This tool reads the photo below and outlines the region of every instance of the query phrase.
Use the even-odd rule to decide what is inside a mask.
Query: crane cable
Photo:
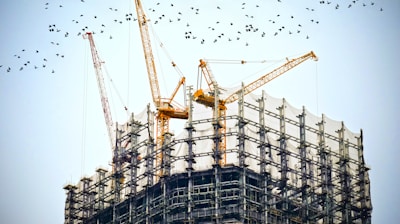
[[[159,46],[163,51],[164,53],[167,57],[173,67],[179,76],[181,78],[185,77],[184,76],[182,72],[177,65],[173,60],[165,46],[160,39],[156,33],[154,29],[151,25],[151,23],[147,23],[149,26],[153,36],[155,39],[158,44],[159,42]],[[187,98],[186,89],[186,83],[183,83],[183,92],[184,102],[187,102],[186,96]],[[163,75],[163,79],[164,83],[166,83],[165,78]],[[157,53],[158,58],[160,58],[158,55],[158,50]],[[162,64],[160,63],[159,63],[160,65]]]
[[[204,59],[207,63],[216,64],[240,64],[242,65],[251,63],[255,64],[259,64],[272,63],[267,66],[260,69],[250,74],[245,77],[241,78],[241,82],[240,80],[238,84],[237,81],[233,81],[229,86],[233,86],[240,85],[243,81],[244,80],[256,75],[258,75],[262,72],[274,65],[285,60],[286,59],[265,60],[267,59],[261,60],[248,60],[222,59]],[[200,74],[200,79],[198,73],[198,89],[201,88],[201,80],[202,76]],[[199,82],[200,80],[200,84],[199,86]]]
[[[116,93],[120,102],[123,106],[124,108],[124,112],[125,110],[127,114],[129,117],[129,112],[128,108],[124,102],[122,97],[118,90],[118,89],[113,81],[113,79],[111,78],[105,65],[105,63],[103,63],[103,67],[104,69],[109,82],[111,83],[111,85]],[[110,92],[111,95],[112,93],[112,91],[108,91]]]
[[[147,23],[149,26],[151,30],[152,34],[155,39],[157,43],[159,43],[160,48],[161,48],[167,57],[171,64],[175,69],[178,74],[181,78],[184,76],[183,74],[177,65],[173,60],[169,53],[164,44],[160,39],[159,37],[154,30],[154,29],[151,25],[151,23]]]
[[[249,61],[245,60],[241,60],[221,59],[204,59],[208,62],[206,63],[221,64],[239,64],[258,63],[264,64],[265,63],[272,63],[267,66],[260,69],[250,74],[245,77],[241,78],[241,82],[240,80],[238,84],[237,81],[232,82],[229,86],[234,86],[241,85],[242,81],[247,79],[253,76],[258,75],[263,72],[264,73],[268,68],[284,61],[288,61],[291,58],[296,58],[300,55],[304,55],[305,53],[302,54],[294,54],[283,59],[265,60],[251,60]]]
[[[259,75],[260,73],[264,73],[269,70],[270,67],[274,66],[280,62],[284,61],[283,60],[283,59],[279,60],[268,60],[268,63],[269,62],[273,62],[273,63],[263,67],[256,71],[250,74],[245,77],[241,78],[241,79],[238,84],[237,81],[234,82],[227,86],[232,86],[241,85],[242,81],[248,79],[251,77],[256,76],[254,75]],[[261,63],[266,63],[267,61],[265,60]]]
[[[156,47],[152,49],[156,51],[155,52],[157,56],[155,59],[157,60],[157,64],[160,66],[158,68],[160,69],[158,73],[158,78],[160,78],[160,73],[165,89],[165,95],[167,95],[169,91],[168,90],[166,83],[166,78],[164,74],[165,74],[163,70],[163,64],[161,62],[160,58],[161,58],[159,54],[159,49]],[[154,29],[151,29],[151,31],[153,35],[153,37],[157,37],[156,36]],[[163,45],[160,41],[159,47],[160,45],[160,48],[163,48]],[[161,98],[163,98],[162,96]]]
[[[278,62],[282,60],[244,60],[226,59],[206,59],[204,60],[208,63],[219,64],[239,64],[256,63],[261,63]]]
[[[240,59],[242,60],[228,59],[204,59],[207,63],[218,64],[238,64],[257,63],[274,63],[281,62],[286,59],[286,60],[290,58],[296,58],[307,53],[308,52],[304,52],[299,54],[294,54],[286,57],[282,59],[272,59],[254,60],[248,60]]]

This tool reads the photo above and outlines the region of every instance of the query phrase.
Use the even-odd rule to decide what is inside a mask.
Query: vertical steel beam
[[[115,144],[116,144],[114,152],[113,162],[114,170],[113,178],[114,184],[114,196],[112,205],[113,207],[113,223],[118,223],[119,217],[119,211],[117,207],[121,200],[121,192],[124,179],[124,175],[122,169],[123,160],[122,159],[122,149],[123,151],[121,144],[121,135],[122,131],[118,129],[118,124],[117,122],[115,126],[116,128],[116,140]]]
[[[221,134],[221,126],[219,120],[220,122],[221,117],[219,117],[219,107],[218,86],[215,86],[214,93],[215,98],[214,107],[214,118],[215,118],[213,122],[214,134],[213,141],[214,139],[214,155],[213,153],[214,161],[213,167],[214,175],[214,218],[216,224],[217,224],[221,223],[220,204],[220,196],[221,166],[221,139],[222,141]]]
[[[187,223],[189,224],[193,224],[194,222],[193,212],[194,204],[193,197],[192,195],[194,190],[192,173],[194,169],[193,168],[193,163],[195,163],[194,155],[193,150],[193,146],[194,142],[193,137],[193,132],[195,131],[192,123],[193,115],[193,100],[192,91],[193,87],[189,85],[188,90],[188,101],[189,109],[188,113],[189,115],[186,127],[186,129],[188,136],[186,142],[188,146],[187,166],[186,171],[187,169],[188,180],[187,209]]]
[[[333,216],[332,212],[333,206],[332,171],[331,157],[326,145],[325,136],[325,121],[324,114],[322,114],[322,120],[316,124],[318,127],[318,135],[317,133],[318,141],[318,150],[320,158],[321,182],[322,180],[321,186],[323,198],[323,205],[324,215],[323,222],[328,224],[333,223]]]
[[[276,109],[280,110],[279,111],[280,131],[279,144],[280,166],[281,180],[280,178],[279,189],[281,190],[282,206],[282,210],[285,215],[281,218],[283,218],[283,223],[288,223],[289,221],[288,217],[286,215],[289,209],[288,207],[287,188],[287,184],[288,160],[287,162],[288,157],[288,153],[286,148],[287,144],[286,139],[286,129],[285,112],[286,102],[284,98],[283,97],[282,105]]]
[[[137,190],[138,182],[137,184],[137,179],[139,164],[139,155],[138,150],[135,146],[138,144],[139,130],[139,129],[142,125],[134,119],[134,115],[132,112],[129,125],[130,127],[130,134],[129,132],[131,147],[132,148],[129,167],[130,169],[130,180],[129,185],[130,189],[129,200],[130,200],[129,207],[129,219],[131,223],[135,223],[136,221],[137,213],[136,209],[137,207],[136,200]]]
[[[151,188],[153,185],[154,171],[153,162],[155,158],[154,147],[155,147],[154,136],[154,115],[152,111],[150,109],[150,105],[148,105],[147,108],[148,130],[148,135],[146,158],[145,157],[146,163],[146,169],[147,183],[145,187],[146,196],[145,197],[145,216],[146,224],[151,224],[152,222],[151,213],[151,209],[152,195]]]
[[[241,171],[240,172],[241,174],[239,179],[240,195],[240,205],[239,212],[240,218],[242,223],[245,223],[247,219],[248,214],[247,213],[247,198],[248,196],[246,190],[247,192],[246,181],[246,172],[247,166],[245,162],[246,157],[245,156],[245,132],[244,128],[246,124],[244,120],[244,85],[242,82],[242,90],[239,94],[238,103],[238,112],[239,116],[238,125],[238,146],[239,166]]]
[[[307,153],[306,132],[305,125],[306,127],[305,119],[306,115],[304,106],[302,112],[299,116],[298,114],[299,122],[299,128],[300,134],[299,132],[300,140],[299,151],[300,157],[301,179],[301,197],[302,201],[301,216],[302,223],[309,223],[309,199],[308,190],[309,186],[307,182],[308,181],[307,168]]]
[[[261,200],[262,208],[261,222],[267,224],[268,224],[268,214],[269,210],[268,205],[268,182],[270,174],[267,172],[266,167],[269,162],[266,157],[267,153],[271,156],[269,153],[271,149],[267,137],[266,139],[267,131],[265,124],[265,92],[263,89],[261,98],[258,100],[259,106],[258,111],[259,109],[259,122],[260,126],[259,133],[260,145],[258,146],[260,151],[260,173],[262,178],[261,182],[262,194]],[[269,148],[269,152],[266,152],[267,146]]]
[[[369,168],[365,165],[364,155],[363,136],[363,131],[361,128],[360,132],[360,136],[357,138],[358,154],[358,172],[359,180],[358,184],[359,188],[360,208],[361,209],[360,213],[361,223],[364,224],[371,224],[371,217],[372,207],[370,203],[370,196],[369,181],[368,172]]]
[[[171,150],[170,146],[169,146],[172,140],[172,134],[168,132],[164,134],[164,140],[162,148],[161,147],[163,158],[161,166],[162,171],[161,182],[162,193],[163,195],[162,201],[163,207],[162,216],[163,216],[162,220],[162,224],[167,224],[168,222],[168,198],[169,194],[168,183],[169,178],[171,169]]]
[[[345,130],[343,122],[342,123],[341,128],[337,131],[339,140],[339,169],[340,169],[339,173],[341,186],[341,205],[342,222],[343,224],[348,223],[352,223],[351,200],[351,179],[349,171],[349,161],[348,142],[346,142],[344,138]]]

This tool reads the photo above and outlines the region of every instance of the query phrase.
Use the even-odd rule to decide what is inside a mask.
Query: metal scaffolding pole
[[[116,144],[114,152],[113,163],[114,171],[113,175],[114,185],[113,193],[114,191],[114,197],[112,201],[113,209],[113,223],[118,223],[120,217],[119,210],[118,211],[117,206],[121,201],[121,193],[123,186],[125,178],[123,171],[123,166],[125,154],[125,150],[122,145],[122,137],[121,135],[123,131],[118,129],[118,123],[116,123],[116,138],[114,139],[117,139],[115,143]]]
[[[369,183],[368,172],[369,168],[367,167],[366,166],[364,158],[363,134],[363,130],[360,130],[360,137],[357,138],[358,154],[358,163],[359,161],[358,170],[359,182],[358,182],[360,198],[359,201],[361,205],[360,208],[360,213],[361,223],[364,224],[371,224],[371,214],[372,206],[370,206],[370,197],[369,186],[368,188]]]
[[[303,109],[302,113],[298,116],[299,120],[300,140],[299,151],[300,157],[301,179],[301,197],[302,201],[301,216],[302,223],[306,224],[309,223],[309,201],[308,188],[310,187],[308,184],[307,162],[307,153],[306,132],[305,125],[306,127],[305,119],[306,115],[304,106]]]
[[[342,128],[337,131],[339,140],[339,157],[340,155],[339,161],[340,171],[339,171],[341,187],[341,204],[340,204],[342,216],[342,224],[348,223],[352,223],[352,214],[351,203],[352,199],[351,192],[351,182],[350,174],[348,169],[349,165],[349,159],[348,142],[344,138],[344,133],[345,129],[342,121]]]
[[[186,167],[188,178],[188,184],[187,205],[187,223],[189,224],[193,224],[194,222],[193,214],[194,204],[193,196],[192,195],[194,190],[193,185],[193,178],[192,173],[194,169],[192,164],[196,162],[194,158],[193,147],[194,142],[193,137],[193,132],[195,131],[193,125],[192,121],[193,117],[193,100],[192,91],[193,87],[189,85],[188,89],[189,109],[189,115],[186,127],[186,129],[188,136],[186,142],[188,146],[187,165],[188,163],[187,169]]]
[[[261,183],[262,193],[262,199],[261,203],[262,205],[261,212],[262,210],[261,220],[263,223],[268,224],[269,220],[268,219],[269,214],[268,213],[269,209],[268,204],[268,182],[270,174],[267,172],[266,167],[269,163],[266,157],[267,153],[270,157],[271,150],[270,145],[268,141],[267,134],[267,130],[265,126],[265,93],[266,92],[262,91],[262,97],[258,100],[259,106],[259,125],[260,123],[259,133],[260,145],[259,143],[260,157],[260,173],[262,177]],[[266,152],[266,148],[270,149]]]
[[[220,121],[221,117],[217,116],[219,115],[218,109],[219,111],[219,99],[218,86],[215,86],[214,94],[215,98],[214,107],[214,118],[215,118],[213,122],[214,134],[213,140],[214,142],[214,154],[213,152],[214,161],[213,167],[214,173],[214,202],[213,200],[214,208],[214,219],[216,224],[222,223],[221,222],[221,216],[220,211],[221,213],[220,202],[220,194],[221,166],[221,158],[222,160],[221,154],[220,147],[222,139],[221,136],[221,128]]]
[[[286,104],[285,99],[283,99],[282,104],[278,109],[279,111],[280,132],[279,141],[279,151],[278,155],[280,155],[280,169],[281,176],[279,186],[279,190],[281,190],[281,209],[284,214],[287,214],[289,209],[288,206],[287,183],[288,163],[287,158],[288,160],[288,153],[289,153],[286,148],[287,143],[286,142],[286,135],[285,114],[285,110]],[[289,223],[289,219],[286,215],[282,217],[283,219],[283,223]]]
[[[139,122],[135,121],[134,116],[132,112],[129,125],[130,127],[130,134],[129,134],[132,152],[131,150],[130,161],[130,163],[128,167],[130,171],[130,180],[129,184],[130,188],[129,201],[130,199],[129,208],[129,219],[131,223],[135,223],[136,222],[137,212],[137,201],[136,203],[137,187],[138,185],[137,180],[139,164],[139,159],[140,161],[138,150],[135,146],[138,144],[139,130],[139,128],[143,125]]]
[[[162,172],[161,180],[162,192],[163,196],[162,201],[163,206],[162,207],[162,224],[167,224],[168,222],[168,199],[169,195],[168,180],[170,175],[171,163],[170,159],[171,157],[171,150],[174,150],[168,146],[171,143],[172,139],[172,134],[170,133],[165,133],[164,136],[164,140],[163,145],[161,151],[162,149],[163,158],[161,166]]]
[[[318,134],[317,132],[318,140],[318,148],[320,159],[321,181],[322,181],[321,185],[323,198],[322,197],[323,202],[324,214],[323,222],[329,224],[333,223],[333,216],[332,212],[333,206],[333,200],[332,167],[332,163],[330,154],[326,146],[325,135],[325,123],[324,116],[322,113],[322,118],[321,122],[317,123],[318,129]]]
[[[247,166],[245,162],[246,157],[245,154],[245,133],[244,128],[246,124],[244,120],[244,96],[243,92],[244,90],[243,88],[244,86],[242,82],[242,90],[239,94],[238,107],[239,120],[238,121],[238,150],[239,162],[239,166],[241,169],[241,174],[239,179],[240,195],[240,209],[239,207],[240,221],[243,223],[245,223],[248,217],[247,212],[247,195],[248,197],[246,190],[246,172]]]
[[[154,149],[155,145],[154,140],[153,134],[154,136],[154,115],[150,109],[150,105],[148,105],[147,108],[148,130],[148,137],[146,157],[145,159],[146,161],[146,169],[147,183],[145,187],[146,196],[145,200],[145,211],[146,217],[145,215],[146,224],[150,224],[152,223],[151,214],[151,207],[152,195],[151,188],[153,185],[154,171],[153,162],[155,154],[154,153]]]

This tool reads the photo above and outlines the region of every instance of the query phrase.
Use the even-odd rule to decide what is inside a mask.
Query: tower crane
[[[152,95],[152,99],[155,106],[157,110],[156,122],[157,126],[156,131],[156,148],[159,149],[162,147],[164,140],[164,134],[169,132],[169,121],[171,118],[184,119],[188,119],[188,107],[180,105],[173,100],[177,92],[180,88],[185,82],[185,77],[181,77],[176,88],[170,98],[162,98],[160,94],[160,90],[157,75],[148,28],[148,20],[143,9],[142,4],[140,0],[135,0],[136,9],[139,27],[143,48],[150,86]],[[158,153],[156,161],[157,165],[161,164],[163,159],[162,157],[162,153]],[[176,64],[172,63],[175,68]]]
[[[246,85],[239,90],[233,93],[224,99],[218,99],[218,103],[217,114],[214,113],[214,119],[218,119],[222,122],[220,125],[221,143],[219,144],[219,148],[220,152],[224,155],[220,165],[226,165],[226,140],[225,136],[226,132],[225,125],[226,127],[226,111],[227,109],[226,104],[232,103],[239,99],[240,93],[243,93],[243,96],[250,93],[293,68],[310,58],[315,61],[319,60],[312,50],[311,52],[296,58],[290,60],[286,58],[287,62],[279,67],[268,73],[264,75],[252,82]],[[196,102],[211,108],[215,109],[216,103],[215,104],[216,97],[214,93],[216,93],[217,83],[206,61],[201,59],[200,62],[199,67],[208,85],[209,89],[209,94],[204,92],[204,90],[200,88],[193,94],[193,98]],[[246,61],[241,61],[242,65]]]
[[[102,70],[102,63],[105,63],[104,62],[100,60],[93,38],[93,36],[91,32],[87,32],[83,35],[84,39],[88,39],[90,43],[91,51],[94,67],[96,73],[96,77],[99,91],[101,99],[101,102],[108,133],[111,149],[114,150],[115,148],[115,136],[114,131],[115,131],[110,108],[104,82],[104,78]]]

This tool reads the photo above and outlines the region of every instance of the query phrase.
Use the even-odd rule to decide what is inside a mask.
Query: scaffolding
[[[354,133],[347,129],[343,122],[334,121],[323,115],[318,117],[308,112],[305,108],[297,109],[281,99],[273,98],[262,91],[261,95],[250,94],[245,96],[240,95],[238,103],[229,105],[224,122],[220,122],[219,118],[213,118],[212,113],[199,105],[193,105],[189,96],[189,118],[182,133],[176,136],[171,133],[166,133],[161,148],[156,148],[154,133],[154,113],[149,106],[142,112],[136,115],[132,115],[130,120],[122,125],[117,125],[116,148],[113,158],[114,172],[99,168],[94,176],[82,178],[77,185],[66,185],[65,224],[86,223],[90,224],[109,223],[261,223],[371,223],[372,207],[370,193],[369,169],[364,160],[363,147],[363,133]],[[222,152],[218,150],[221,143],[221,123],[227,124],[225,128],[226,150]],[[161,153],[163,157],[162,164],[156,164],[157,157]],[[221,167],[220,158],[226,158],[227,163]]]

